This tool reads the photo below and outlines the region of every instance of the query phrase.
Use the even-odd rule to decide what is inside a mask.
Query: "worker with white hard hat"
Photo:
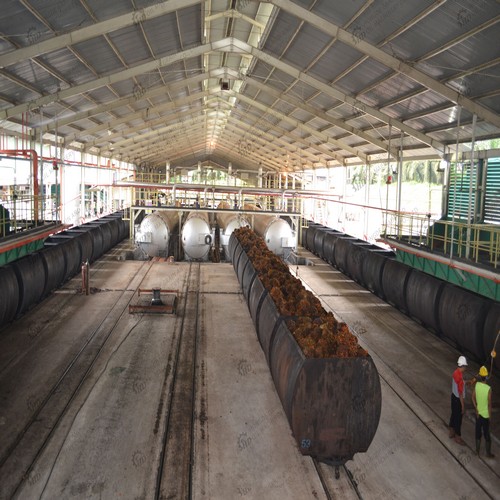
[[[485,366],[481,366],[479,373],[478,380],[476,384],[472,395],[472,399],[476,412],[476,427],[475,431],[476,437],[476,451],[478,455],[480,451],[481,435],[483,432],[486,442],[486,456],[489,458],[494,458],[494,456],[491,452],[491,439],[489,429],[489,420],[491,413],[491,388],[486,382],[488,375],[488,371]]]
[[[463,378],[463,374],[467,366],[467,361],[465,356],[460,356],[457,362],[458,368],[453,372],[452,381],[451,408],[451,415],[449,423],[449,437],[454,439],[459,445],[465,445],[465,443],[461,437],[461,427],[463,414],[465,413],[465,384]]]

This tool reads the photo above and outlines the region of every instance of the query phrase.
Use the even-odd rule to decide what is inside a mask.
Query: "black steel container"
[[[316,253],[314,242],[316,231],[318,231],[325,227],[324,226],[320,224],[314,223],[310,223],[310,224],[305,233],[304,243],[304,247],[310,251],[314,253]]]
[[[365,287],[383,299],[385,298],[382,283],[383,271],[386,264],[389,260],[394,260],[395,256],[393,252],[379,251],[372,251],[363,259],[362,266],[362,272],[363,280]]]
[[[100,231],[102,239],[102,250],[100,254],[97,258],[105,253],[112,248],[113,244],[112,243],[112,233],[108,223],[102,223],[91,221],[93,222],[88,223],[84,225],[89,227],[98,229]]]
[[[92,253],[91,262],[97,260],[104,252],[103,239],[103,235],[101,227],[99,225],[95,226],[89,224],[85,224],[80,226],[76,226],[71,230],[78,230],[87,231],[92,239]]]
[[[70,229],[65,232],[69,235],[74,237],[77,242],[80,246],[81,252],[79,266],[83,262],[89,261],[90,262],[92,261],[93,253],[93,239],[90,232],[88,230],[74,229]]]
[[[409,276],[406,287],[406,300],[409,315],[437,333],[440,331],[438,315],[438,307],[440,300],[442,291],[446,283],[441,280],[423,272],[414,269]]]
[[[331,229],[327,229],[325,232],[325,236],[323,242],[323,254],[322,258],[332,265],[336,265],[335,256],[335,246],[339,238],[343,237],[348,236],[341,232]]]
[[[0,267],[0,326],[1,326],[11,321],[15,317],[19,301],[19,286],[16,274],[12,266],[8,265]]]
[[[323,243],[326,233],[325,229],[324,227],[320,227],[315,230],[315,231],[313,235],[313,240],[312,244],[314,249],[314,253],[321,258],[323,258]]]
[[[248,256],[247,256],[246,252],[242,251],[238,259],[236,269],[236,273],[239,281],[241,284],[244,269],[247,264],[248,264],[249,260]]]
[[[408,279],[412,271],[412,268],[395,260],[387,260],[383,269],[382,276],[382,287],[385,300],[390,304],[395,306],[404,312],[408,311],[405,294],[406,287]]]
[[[66,273],[65,244],[49,246],[42,249],[39,253],[42,259],[46,277],[42,297],[46,296],[59,287],[65,281]]]
[[[11,265],[17,277],[19,288],[19,298],[16,316],[19,316],[28,310],[40,300],[45,289],[46,275],[45,269],[41,255],[38,251],[12,263]]]
[[[82,247],[80,237],[71,234],[67,231],[59,233],[46,239],[44,243],[44,247],[62,246],[65,260],[65,272],[64,281],[66,281],[76,274],[81,269],[82,255]]]
[[[347,261],[348,259],[348,255],[352,250],[352,244],[359,242],[363,242],[357,238],[346,235],[343,235],[338,237],[335,243],[334,250],[334,257],[335,265],[341,272],[347,273],[348,267]]]
[[[438,310],[438,315],[440,328],[443,335],[454,341],[459,346],[464,350],[472,354],[479,360],[483,360],[485,355],[484,346],[484,328],[486,318],[491,301],[466,290],[450,284],[446,284],[442,292]]]

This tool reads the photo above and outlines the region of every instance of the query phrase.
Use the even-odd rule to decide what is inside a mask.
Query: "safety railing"
[[[58,220],[58,211],[54,196],[43,196],[39,195],[36,197],[30,194],[16,194],[16,195],[0,201],[0,237],[4,237],[43,225],[48,220],[53,221]],[[39,204],[35,210],[35,203]]]
[[[497,268],[500,264],[500,226],[491,224],[470,224],[449,220],[434,219],[429,216],[406,214],[396,214],[392,213],[387,215],[386,224],[382,232],[387,239],[394,239],[412,246],[423,247],[429,250],[436,251],[449,257],[466,259],[477,263],[486,264]]]

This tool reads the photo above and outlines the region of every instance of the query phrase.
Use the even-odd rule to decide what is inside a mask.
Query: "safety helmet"
[[[460,356],[458,359],[457,363],[459,367],[466,366],[468,366],[467,361],[465,357],[466,356]]]
[[[486,367],[485,366],[481,366],[479,370],[479,375],[482,377],[487,377],[488,375],[488,371]]]

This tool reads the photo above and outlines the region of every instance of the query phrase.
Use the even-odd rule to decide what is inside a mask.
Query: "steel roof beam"
[[[309,134],[335,146],[343,150],[348,151],[366,162],[367,160],[366,156],[361,152],[335,139],[330,136],[302,123],[301,121],[286,115],[277,111],[244,95],[240,94],[234,94],[241,101],[247,103],[256,108],[292,125],[297,128]],[[344,161],[339,159],[339,156],[332,152],[332,156],[339,161]]]
[[[304,103],[297,99],[263,84],[248,76],[245,81],[251,86],[255,86],[261,91],[295,106],[298,108],[326,121],[332,125],[330,126],[336,126],[352,134],[360,137],[366,141],[386,151],[388,147],[384,141],[377,139],[359,129],[348,124],[343,120],[338,119],[308,104]],[[393,156],[397,156],[397,148],[391,148],[391,153]]]
[[[488,122],[500,128],[500,115],[475,102],[409,64],[402,61],[371,44],[354,36],[336,24],[332,23],[288,0],[269,0],[272,4],[308,23],[331,36],[336,37],[342,42],[362,52],[388,67],[406,76],[441,95]]]
[[[56,36],[47,40],[0,55],[0,68],[31,58],[94,38],[120,29],[129,26],[165,15],[180,9],[186,8],[201,3],[201,0],[167,0],[167,1],[137,10],[79,29],[73,31],[69,33]]]
[[[377,108],[369,105],[343,92],[335,87],[322,82],[313,77],[303,73],[298,69],[258,49],[251,47],[247,47],[251,52],[263,62],[276,67],[280,70],[301,81],[344,103],[352,106],[362,112],[370,115],[410,135],[434,148],[438,151],[443,154],[447,152],[447,147],[442,143],[428,136],[381,111]]]
[[[161,86],[145,92],[142,97],[130,96],[114,100],[106,104],[102,104],[88,110],[80,112],[62,119],[54,119],[52,123],[41,127],[42,132],[47,132],[59,127],[83,120],[99,114],[108,112],[114,109],[128,105],[139,101],[143,98],[151,98],[164,95],[170,91],[177,90],[194,83],[198,83],[204,80],[208,77],[208,73],[204,73],[187,79],[180,82],[176,82],[166,87]],[[108,128],[113,128],[117,122],[121,123],[121,119],[109,121],[96,128],[86,130],[85,133],[90,136],[95,132]],[[66,136],[71,141],[76,140],[77,134]],[[134,113],[128,117],[137,115]],[[163,106],[163,104],[155,108]]]

